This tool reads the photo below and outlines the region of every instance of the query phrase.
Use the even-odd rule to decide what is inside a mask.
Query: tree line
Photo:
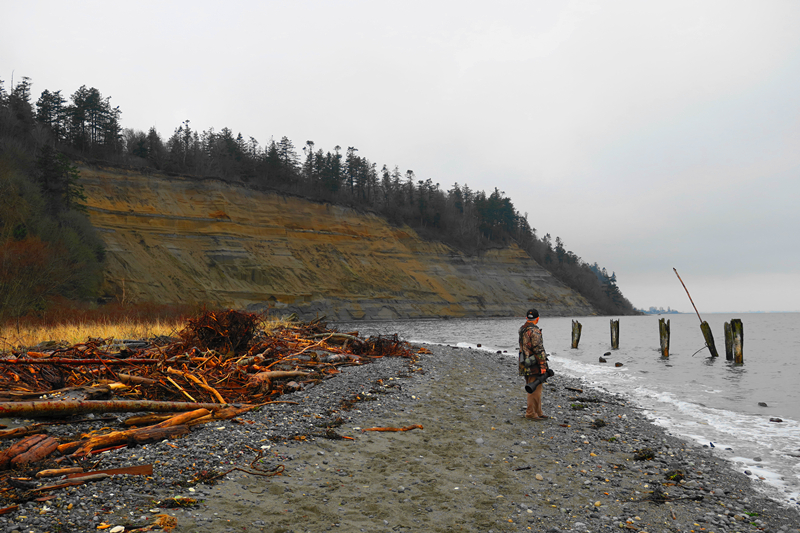
[[[426,238],[441,241],[471,255],[514,242],[557,278],[584,296],[598,311],[608,314],[635,314],[635,310],[616,285],[616,276],[568,251],[560,238],[539,237],[525,215],[520,214],[505,193],[496,188],[488,194],[457,182],[443,190],[440,184],[417,176],[413,170],[401,171],[398,166],[378,165],[360,154],[356,147],[321,149],[309,140],[299,149],[286,137],[260,145],[256,139],[225,129],[199,131],[186,119],[166,139],[152,126],[147,132],[121,128],[120,110],[96,89],[83,86],[66,99],[57,91],[44,90],[34,104],[29,79],[25,78],[6,93],[0,79],[0,150],[12,153],[31,183],[37,184],[43,199],[52,198],[62,206],[55,219],[67,213],[79,213],[81,192],[70,169],[70,159],[79,158],[203,178],[214,177],[238,181],[257,190],[287,193],[379,214],[395,225],[408,225]],[[4,246],[25,241],[7,230],[14,223],[0,218],[0,239]],[[42,237],[33,231],[30,238]],[[89,241],[88,232],[81,239]]]
[[[85,149],[93,143],[105,143],[115,136],[98,111],[107,101],[98,100],[100,107],[87,103],[85,96],[93,93],[84,89],[77,92],[71,106],[64,105],[63,99],[45,91],[37,108],[31,105],[30,80],[24,79],[7,94],[0,80],[0,320],[21,316],[33,311],[42,310],[55,299],[82,300],[97,296],[102,279],[103,245],[84,213],[85,196],[78,182],[78,171],[71,158],[61,150],[67,143]],[[54,126],[51,105],[60,101],[59,121],[69,112],[69,121]],[[97,91],[89,100],[100,98]]]

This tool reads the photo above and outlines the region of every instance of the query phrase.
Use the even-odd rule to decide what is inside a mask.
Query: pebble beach
[[[197,427],[186,437],[98,454],[97,469],[153,464],[153,475],[119,475],[50,493],[47,500],[19,503],[19,509],[0,516],[0,532],[23,533],[108,531],[247,532],[391,531],[400,532],[634,531],[645,532],[800,532],[800,514],[768,496],[757,477],[736,471],[710,449],[668,435],[623,398],[585,387],[579,380],[556,375],[544,385],[543,404],[548,420],[524,419],[525,396],[515,363],[509,356],[464,348],[425,345],[415,359],[387,357],[363,366],[354,366],[312,388],[281,397],[286,403],[273,403],[234,419]],[[51,435],[69,429],[54,425]]]

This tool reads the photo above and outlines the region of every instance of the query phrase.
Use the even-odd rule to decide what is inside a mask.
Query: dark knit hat
[[[533,320],[539,317],[539,312],[535,309],[530,309],[527,311],[526,318],[529,320]]]

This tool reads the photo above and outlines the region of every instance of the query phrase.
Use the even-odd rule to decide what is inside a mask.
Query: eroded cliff
[[[214,179],[201,180],[152,174],[146,175],[113,168],[81,167],[81,182],[87,194],[90,220],[101,234],[107,249],[105,295],[132,302],[205,303],[257,310],[273,307],[278,315],[294,311],[304,318],[324,315],[338,320],[483,316],[519,316],[532,305],[552,316],[596,314],[590,304],[514,246],[471,257],[440,244],[423,240],[411,229],[393,227],[381,218],[332,205],[315,203],[289,196],[255,192],[244,187]]]

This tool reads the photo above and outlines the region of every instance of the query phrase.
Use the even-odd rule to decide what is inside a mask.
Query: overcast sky
[[[34,102],[45,88],[69,96],[82,85],[96,88],[122,110],[122,126],[146,131],[154,125],[165,140],[187,118],[197,130],[229,128],[263,145],[287,135],[299,150],[310,139],[324,151],[352,146],[374,163],[408,169],[448,190],[454,183],[489,192],[498,187],[541,235],[560,236],[569,250],[616,273],[621,290],[636,307],[662,306],[694,312],[672,268],[676,267],[701,312],[800,311],[800,1],[680,1],[306,1],[0,1],[0,76],[7,90],[24,75],[32,79]]]

